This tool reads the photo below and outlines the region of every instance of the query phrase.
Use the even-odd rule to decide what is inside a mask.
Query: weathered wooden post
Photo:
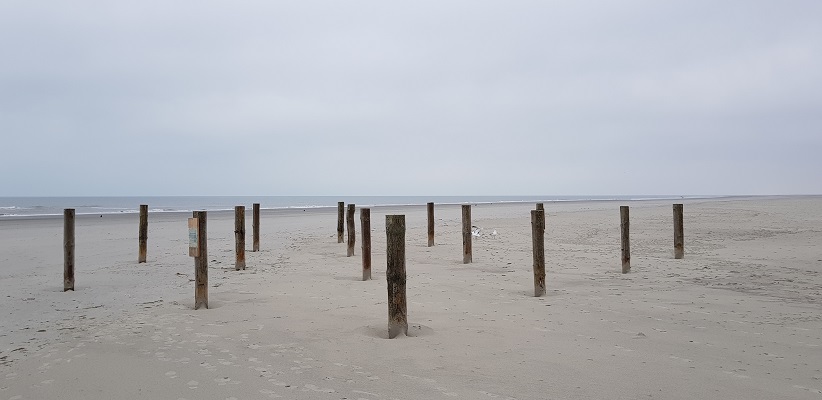
[[[434,227],[434,202],[427,202],[427,219],[428,247],[434,246],[434,234],[435,236]]]
[[[544,296],[546,292],[545,283],[545,259],[544,236],[544,210],[531,210],[532,237],[533,259],[534,289],[534,296],[539,297]]]
[[[394,338],[401,334],[407,335],[408,326],[407,319],[406,282],[405,247],[405,215],[386,215],[386,226],[387,246],[386,250],[387,262],[386,276],[387,280],[389,322],[388,320],[389,338]]]
[[[343,243],[344,225],[345,202],[338,202],[338,220],[337,231],[338,243]]]
[[[536,203],[536,207],[535,208],[536,210],[540,210],[544,211],[544,203]]]
[[[70,290],[74,291],[74,273],[75,251],[75,209],[64,209],[64,284],[64,291]]]
[[[207,215],[206,211],[193,211],[193,218],[189,220],[189,254],[194,257],[195,273],[195,302],[194,309],[196,310],[202,307],[208,309],[208,264],[207,241]]]
[[[630,264],[630,250],[629,227],[629,206],[620,206],[620,212],[621,244],[621,251],[622,273],[624,274],[629,272],[631,267]]]
[[[245,206],[235,206],[235,253],[236,257],[235,262],[235,270],[246,270],[245,253]]]
[[[362,236],[362,281],[371,280],[371,243],[370,220],[370,208],[361,208],[360,213]]]
[[[354,218],[355,212],[355,204],[349,204],[348,207],[346,219],[347,227],[347,256],[350,257],[354,255],[354,249],[356,236],[355,233],[355,222]]]
[[[684,238],[683,215],[683,204],[673,204],[673,213],[674,235],[674,247],[675,259],[680,259],[684,258]]]
[[[138,240],[139,244],[138,259],[138,263],[145,263],[147,258],[147,246],[148,224],[148,205],[140,205],[139,222],[139,231]]]
[[[252,228],[253,232],[253,247],[252,252],[259,252],[260,232],[260,203],[253,203],[253,224]]]
[[[471,219],[471,205],[462,205],[462,227],[463,249],[463,264],[472,263],[472,237],[471,226],[472,228]]]

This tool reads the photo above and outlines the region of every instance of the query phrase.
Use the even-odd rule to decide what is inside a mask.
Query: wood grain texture
[[[389,333],[389,338],[394,338],[400,335],[407,335],[408,328],[407,315],[406,282],[405,232],[405,215],[386,215],[386,231],[387,243],[386,252],[387,266],[386,273],[388,296],[388,307],[389,319],[388,323]]]

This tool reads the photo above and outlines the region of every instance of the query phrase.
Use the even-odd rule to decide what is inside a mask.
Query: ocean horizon
[[[259,203],[262,210],[336,208],[339,201],[365,207],[409,206],[424,205],[429,202],[440,204],[482,204],[505,203],[591,201],[614,201],[665,200],[714,198],[731,196],[686,195],[631,195],[595,196],[573,195],[554,196],[546,195],[501,195],[499,196],[100,196],[26,197],[0,197],[0,218],[18,218],[55,216],[62,215],[65,208],[74,208],[77,215],[101,215],[138,213],[140,204],[147,204],[150,212],[183,213],[197,210],[212,211],[228,211],[239,205],[245,205],[250,208],[253,203]]]

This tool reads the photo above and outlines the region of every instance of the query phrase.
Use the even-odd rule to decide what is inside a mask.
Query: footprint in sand
[[[174,371],[169,371],[165,373],[165,376],[171,379],[173,379],[177,377],[177,373]]]
[[[189,389],[196,389],[199,384],[199,382],[194,380],[190,380],[192,381],[187,382]]]

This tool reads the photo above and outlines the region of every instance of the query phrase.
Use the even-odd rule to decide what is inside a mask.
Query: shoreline
[[[528,200],[482,201],[477,201],[434,203],[438,206],[458,206],[463,204],[484,205],[529,204],[539,202],[547,204],[608,203],[619,202],[683,202],[706,201],[761,200],[788,198],[807,198],[822,197],[822,195],[716,195],[718,196],[644,197],[622,199],[614,198],[592,199],[562,199]],[[261,212],[274,213],[336,211],[336,206],[296,206],[274,207],[261,207]],[[60,219],[64,216],[60,213],[46,214],[8,215],[0,213],[0,222],[5,221]],[[149,215],[178,214],[190,214],[194,211],[206,211],[210,213],[234,213],[233,208],[226,208],[214,209],[203,208],[194,210],[149,210]],[[101,213],[89,212],[76,213],[76,217],[101,216],[106,217],[139,215],[138,204],[134,210]],[[387,208],[398,209],[409,207],[425,207],[427,203],[411,204],[357,204],[357,208],[364,207],[379,209]],[[251,207],[251,203],[238,205],[245,205],[248,211]],[[6,197],[10,198],[23,198],[21,197]],[[132,198],[124,196],[121,198]]]

